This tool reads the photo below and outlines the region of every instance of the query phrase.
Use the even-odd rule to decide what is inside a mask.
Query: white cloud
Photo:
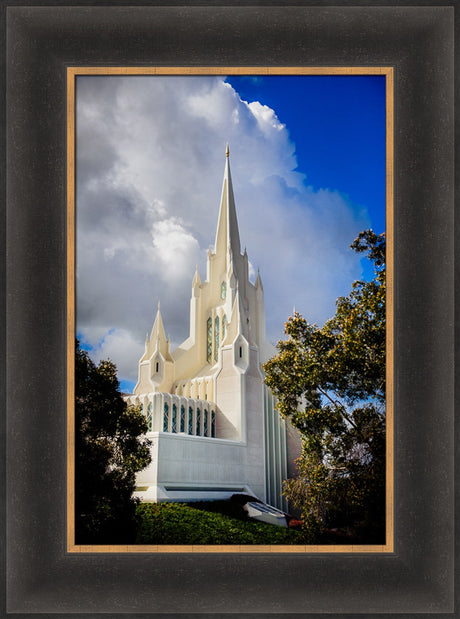
[[[316,191],[304,184],[305,175],[296,170],[295,146],[289,139],[288,127],[281,123],[275,112],[261,102],[243,102],[233,88],[220,77],[78,77],[77,86],[77,328],[101,355],[109,354],[118,366],[120,378],[135,377],[146,332],[151,329],[159,299],[166,329],[175,345],[188,336],[190,291],[196,263],[204,280],[206,271],[206,251],[215,238],[226,145],[230,142],[230,159],[242,245],[247,247],[253,279],[259,267],[265,293],[268,337],[273,341],[282,336],[283,325],[294,304],[309,321],[320,323],[333,314],[335,298],[348,291],[351,281],[360,275],[359,259],[349,251],[350,242],[367,223],[365,215],[334,189]]]
[[[254,115],[260,128],[267,134],[273,129],[281,131],[285,128],[284,124],[280,123],[273,109],[257,101],[246,104]]]
[[[131,333],[123,329],[111,329],[107,331],[102,327],[98,335],[91,329],[81,329],[80,334],[82,338],[82,342],[93,343],[92,349],[89,353],[91,359],[96,363],[103,359],[110,359],[117,365],[118,375],[119,379],[123,379],[133,381],[137,381],[137,366],[139,358],[139,350],[143,348],[143,342],[135,339]]]
[[[175,281],[177,280],[182,281],[183,274],[189,272],[191,265],[198,263],[200,255],[200,248],[197,240],[184,226],[180,218],[172,217],[153,224],[152,231],[153,246],[156,260],[162,265],[162,277],[166,284],[171,280]]]

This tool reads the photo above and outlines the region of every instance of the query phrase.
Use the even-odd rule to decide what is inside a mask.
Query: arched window
[[[218,357],[218,351],[220,340],[220,326],[219,319],[218,315],[215,319],[214,336],[215,340],[214,345],[214,360],[217,361]]]
[[[226,298],[226,290],[227,286],[225,281],[223,281],[221,285],[221,297],[224,301]]]
[[[177,433],[177,408],[176,404],[173,404],[172,409],[172,426],[171,430],[173,433]]]
[[[169,408],[167,403],[164,404],[163,424],[163,432],[168,432],[169,426]]]
[[[197,408],[196,411],[196,431],[195,433],[197,436],[201,435],[201,413],[199,408]]]
[[[205,408],[203,415],[203,436],[208,436],[208,412]]]
[[[212,319],[210,316],[207,321],[207,362],[211,364],[212,358]]]
[[[224,340],[226,335],[227,325],[227,319],[226,315],[223,316],[222,327],[222,340]]]
[[[211,437],[213,437],[213,439],[216,435],[216,421],[215,412],[213,409],[211,412]]]
[[[184,405],[181,405],[180,420],[180,432],[185,432],[185,409]]]
[[[149,403],[147,409],[147,417],[148,431],[152,431],[153,425],[153,410],[152,403]]]

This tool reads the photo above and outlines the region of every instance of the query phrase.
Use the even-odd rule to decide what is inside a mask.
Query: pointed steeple
[[[260,274],[259,268],[258,267],[257,275],[255,283],[255,288],[258,290],[263,291],[263,287],[261,279]]]
[[[240,293],[238,285],[237,286],[235,296],[232,306],[230,321],[228,325],[226,336],[222,344],[228,344],[235,340],[238,335],[243,335],[250,342],[250,335],[249,322],[246,311],[245,313],[243,302]]]
[[[154,343],[159,342],[160,345],[166,342],[166,336],[162,319],[160,309],[160,302],[158,302],[158,307],[156,316],[150,337],[150,341]],[[157,347],[160,348],[160,346]]]
[[[196,269],[192,284],[192,287],[199,286],[201,283],[201,281],[198,270],[198,265],[196,265]]]
[[[240,242],[237,218],[230,170],[229,157],[229,148],[227,143],[225,170],[224,174],[219,215],[215,245],[215,253],[224,254],[228,250],[233,259],[240,254]]]

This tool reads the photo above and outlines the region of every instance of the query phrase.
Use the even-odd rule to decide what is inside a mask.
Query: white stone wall
[[[170,434],[159,432],[151,432],[146,435],[152,442],[152,463],[137,475],[137,491],[135,495],[146,501],[215,499],[230,497],[233,493],[246,492],[259,496],[258,490],[251,485],[251,480],[248,474],[246,445],[232,441],[195,436]]]
[[[267,502],[275,507],[282,509],[286,509],[287,504],[285,499],[281,496],[282,486],[282,481],[287,478],[287,449],[286,422],[279,415],[275,408],[275,399],[268,388],[264,384],[264,412],[265,420],[264,424],[265,446],[266,468],[266,490]]]

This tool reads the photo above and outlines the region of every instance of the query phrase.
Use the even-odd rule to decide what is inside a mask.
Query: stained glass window
[[[226,335],[227,323],[227,319],[226,315],[223,316],[222,327],[222,340],[224,340]]]
[[[211,437],[215,438],[214,437],[216,436],[216,424],[215,411],[211,411]]]
[[[214,360],[217,361],[218,357],[218,351],[220,340],[220,326],[219,319],[218,315],[215,319],[214,335],[215,339],[214,346]]]
[[[201,413],[199,408],[197,408],[196,411],[196,430],[195,434],[200,436],[201,432],[200,426],[201,422]]]
[[[193,411],[192,407],[189,407],[188,412],[188,434],[193,434]]]
[[[168,432],[169,420],[169,408],[167,403],[165,403],[164,406],[163,425],[163,432]]]
[[[173,404],[172,409],[172,427],[171,431],[174,433],[177,433],[177,408],[176,404]]]
[[[207,321],[207,362],[211,364],[212,358],[212,320],[210,316]]]
[[[152,403],[149,403],[147,409],[147,415],[148,431],[152,431],[153,425],[153,418]]]
[[[180,421],[180,432],[185,432],[185,408],[182,404],[181,406]]]
[[[221,285],[221,297],[224,301],[226,298],[226,283],[224,280]]]
[[[204,410],[203,427],[203,436],[208,436],[208,411],[206,410]]]

